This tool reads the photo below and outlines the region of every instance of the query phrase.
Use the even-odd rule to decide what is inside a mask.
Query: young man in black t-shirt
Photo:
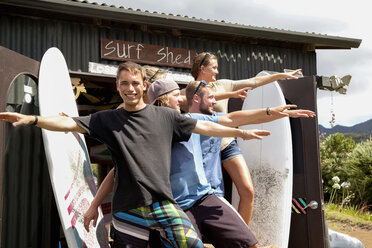
[[[245,131],[221,126],[211,122],[199,121],[183,116],[176,111],[168,108],[160,108],[145,104],[142,97],[145,86],[143,70],[138,64],[127,62],[119,66],[117,76],[117,88],[124,101],[124,105],[122,109],[97,112],[91,116],[70,118],[66,116],[51,117],[31,116],[14,113],[0,113],[0,121],[12,122],[14,126],[33,124],[52,131],[68,131],[88,134],[100,140],[106,144],[111,152],[115,167],[115,175],[113,205],[114,226],[123,231],[115,233],[115,245],[119,247],[131,245],[137,247],[145,247],[147,242],[149,230],[156,229],[161,232],[162,240],[166,246],[177,247],[183,246],[190,247],[204,247],[187,217],[174,201],[171,193],[169,177],[171,158],[171,146],[173,142],[187,141],[192,132],[210,136],[229,137],[245,137]]]

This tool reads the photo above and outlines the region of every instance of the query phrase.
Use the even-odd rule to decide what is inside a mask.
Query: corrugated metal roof
[[[95,1],[81,0],[64,0],[67,1],[78,2],[87,4],[91,4],[101,6],[107,6],[113,8],[117,8],[126,9],[132,11],[143,12],[148,13],[159,14],[167,16],[173,16],[182,17],[187,19],[191,19],[204,21],[221,23],[225,23],[235,25],[239,25],[252,28],[257,28],[262,29],[279,31],[286,32],[293,32],[302,33],[310,35],[319,35],[328,37],[328,35],[327,34],[323,34],[312,32],[301,32],[288,30],[284,29],[280,29],[272,27],[261,27],[250,25],[243,24],[239,23],[226,22],[225,20],[215,20],[192,17],[191,17],[184,15],[169,13],[159,13],[156,11],[143,10],[139,9],[127,8],[123,5],[117,6],[115,4],[103,3],[99,3]]]
[[[219,35],[242,37],[277,41],[290,42],[313,45],[315,49],[342,49],[359,48],[362,39],[357,39],[351,38],[304,32],[293,31],[273,28],[259,27],[253,26],[214,20],[206,20],[198,18],[178,15],[144,11],[138,9],[126,8],[122,6],[118,7],[114,5],[100,4],[92,1],[82,0],[37,0],[33,1],[23,0],[5,0],[1,2],[17,6],[33,8],[58,12],[80,16],[105,19],[115,21],[140,24],[179,29],[197,32],[218,34]]]

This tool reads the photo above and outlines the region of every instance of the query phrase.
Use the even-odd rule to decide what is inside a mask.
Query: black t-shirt
[[[168,199],[174,202],[169,181],[171,161],[171,147],[174,142],[187,141],[196,125],[196,120],[184,116],[173,109],[149,105],[138,111],[127,111],[123,109],[103,111],[84,117],[74,117],[73,119],[92,136],[106,144],[111,152],[115,167],[115,177],[113,201],[113,212],[123,211],[152,204],[154,202]]]

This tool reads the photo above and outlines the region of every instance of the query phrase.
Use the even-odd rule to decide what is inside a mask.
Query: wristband
[[[267,107],[266,109],[266,113],[267,115],[271,115],[271,112],[270,107]]]
[[[35,116],[35,121],[30,125],[37,125],[38,121],[38,116],[35,115],[34,118]]]

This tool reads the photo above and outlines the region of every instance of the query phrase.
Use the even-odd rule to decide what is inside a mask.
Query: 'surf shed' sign
[[[175,48],[163,46],[158,46],[147,44],[106,39],[101,39],[101,58],[103,59],[123,61],[128,61],[128,60],[145,64],[149,64],[163,66],[176,67],[187,68],[191,68],[193,59],[196,54],[196,50],[191,50],[179,48]]]

